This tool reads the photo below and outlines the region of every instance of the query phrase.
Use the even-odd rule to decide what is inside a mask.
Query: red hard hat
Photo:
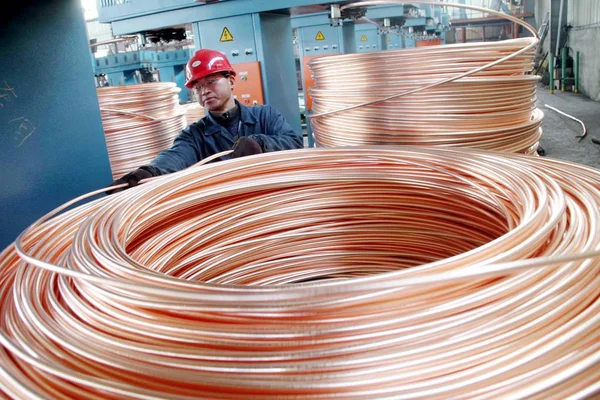
[[[194,55],[188,62],[186,66],[186,79],[185,86],[190,89],[196,81],[206,76],[219,72],[230,72],[235,76],[236,73],[228,60],[224,54],[218,51],[206,49],[197,50]]]

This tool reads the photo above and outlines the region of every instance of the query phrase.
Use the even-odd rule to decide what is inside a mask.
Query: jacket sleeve
[[[302,135],[294,131],[294,130],[280,113],[275,109],[268,105],[264,105],[264,113],[261,117],[261,122],[264,128],[262,134],[258,134],[250,135],[250,137],[258,141],[264,152],[270,152],[282,150],[297,149],[303,147],[303,142]]]
[[[183,129],[175,139],[172,146],[159,154],[152,160],[148,166],[152,169],[152,171],[161,175],[179,171],[184,169],[196,163],[200,160],[200,152],[197,144],[193,137],[191,125]]]

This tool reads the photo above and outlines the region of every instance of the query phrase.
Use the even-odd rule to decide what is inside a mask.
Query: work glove
[[[241,157],[250,155],[259,154],[263,152],[261,147],[257,140],[249,137],[240,137],[235,143],[233,147],[233,152],[231,156],[233,158]]]
[[[113,182],[110,186],[113,186],[125,183],[129,185],[126,187],[120,188],[106,191],[105,194],[110,195],[138,185],[139,181],[153,176],[152,172],[142,168],[141,168],[129,173],[118,179]]]

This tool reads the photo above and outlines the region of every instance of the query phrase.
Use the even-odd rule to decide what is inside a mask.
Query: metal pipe
[[[561,91],[565,92],[566,83],[565,85],[566,77],[566,68],[567,62],[566,64],[567,54],[567,49],[568,48],[564,47],[561,50]]]
[[[561,0],[560,5],[559,14],[558,29],[556,47],[556,53],[558,56],[560,47],[561,32],[562,22],[563,12],[564,0]],[[550,19],[550,23],[551,25],[551,21]]]
[[[579,51],[576,52],[575,65],[575,81],[574,86],[575,84],[574,91],[575,93],[579,93],[579,71],[580,55]]]
[[[544,104],[545,107],[550,109],[577,122],[582,126],[583,130],[582,134],[577,136],[575,137],[579,139],[577,140],[580,141],[587,136],[587,129],[584,123],[580,120],[566,113],[546,104]]]
[[[554,56],[552,52],[550,52],[548,56],[549,70],[549,79],[550,93],[554,95]]]

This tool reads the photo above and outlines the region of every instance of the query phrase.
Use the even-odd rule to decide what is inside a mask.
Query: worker
[[[209,111],[204,117],[183,129],[175,139],[171,148],[159,153],[149,164],[144,165],[113,182],[111,186],[127,183],[127,187],[106,191],[109,195],[137,185],[141,180],[182,170],[214,154],[232,149],[232,154],[220,157],[221,160],[275,151],[303,148],[303,140],[301,134],[297,133],[277,110],[269,105],[246,107],[235,100],[232,91],[235,86],[236,73],[225,55],[215,50],[201,49],[196,52],[187,64],[185,86],[196,91],[200,105]]]

